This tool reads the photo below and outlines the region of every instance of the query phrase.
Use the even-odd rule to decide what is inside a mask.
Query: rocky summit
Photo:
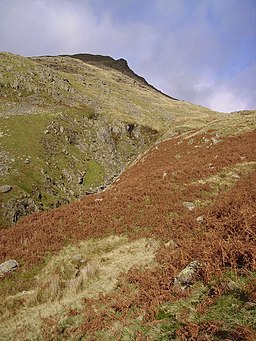
[[[0,53],[0,261],[0,340],[228,340],[255,340],[255,283],[256,261],[255,243],[256,209],[256,111],[241,111],[228,114],[218,112],[176,99],[162,93],[129,68],[127,60],[87,54],[54,56],[24,57],[6,53]]]

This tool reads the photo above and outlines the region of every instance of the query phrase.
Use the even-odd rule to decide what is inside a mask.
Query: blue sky
[[[82,52],[109,55],[115,58],[125,58],[133,70],[147,79],[150,83],[174,97],[225,112],[246,109],[256,109],[256,0],[60,0],[0,0],[0,50],[28,56],[33,55],[50,55]]]

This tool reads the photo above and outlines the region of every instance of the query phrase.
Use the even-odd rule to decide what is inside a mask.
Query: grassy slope
[[[31,99],[8,88],[6,102],[1,102],[1,128],[5,134],[1,141],[3,148],[14,156],[15,169],[22,169],[20,173],[10,173],[16,184],[14,191],[30,190],[32,183],[31,176],[35,174],[34,159],[45,168],[44,145],[35,142],[46,136],[50,146],[55,146],[49,171],[54,172],[70,166],[65,156],[55,158],[64,147],[75,157],[80,157],[75,145],[57,144],[52,135],[43,132],[53,120],[66,129],[84,115],[107,116],[108,124],[116,120],[145,125],[160,132],[163,140],[175,134],[180,134],[153,147],[135,163],[105,192],[87,197],[70,205],[43,213],[39,212],[17,223],[12,229],[0,231],[0,260],[15,258],[22,264],[20,270],[0,280],[1,302],[0,340],[16,339],[43,340],[68,339],[127,340],[138,339],[153,340],[186,339],[211,340],[232,338],[236,340],[253,339],[255,300],[255,205],[256,117],[255,112],[241,112],[225,116],[191,104],[171,100],[140,86],[126,76],[122,77],[115,71],[104,70],[65,58],[32,60],[8,55],[11,64],[14,58],[24,73],[35,68],[39,79],[44,79],[46,70],[55,80],[55,86],[37,95],[42,101],[31,106]],[[173,278],[193,259],[201,260],[203,266],[200,276],[192,289],[182,292],[173,287]],[[70,96],[63,90],[65,96],[57,95],[55,88],[65,89],[66,77],[76,90]],[[95,165],[91,159],[87,165],[86,181],[93,182]],[[25,112],[26,116],[12,116],[14,110],[6,105],[14,99],[18,102],[13,107]],[[190,213],[183,205],[184,200],[194,202],[197,208]],[[195,220],[199,216],[205,216],[201,225]],[[32,161],[24,165],[24,160],[30,156]],[[89,124],[86,118],[83,124]]]
[[[0,185],[9,184],[14,189],[6,194],[0,194],[1,209],[2,225],[7,225],[12,218],[10,214],[15,206],[13,199],[18,200],[31,197],[38,209],[47,209],[75,199],[83,194],[96,188],[104,182],[108,182],[151,144],[160,136],[165,137],[199,128],[203,128],[210,122],[224,119],[224,116],[208,109],[185,102],[172,100],[114,69],[104,69],[67,57],[53,57],[27,58],[5,53],[0,53],[0,89],[1,93],[0,114],[0,129],[1,157],[4,170]],[[128,130],[129,124],[136,127],[132,136]],[[84,175],[83,183],[78,186],[78,179]],[[31,161],[26,164],[26,158]],[[44,131],[51,131],[47,135]]]
[[[2,257],[18,259],[22,263],[21,271],[1,281],[3,315],[1,329],[5,338],[18,330],[21,338],[25,335],[40,339],[80,339],[115,340],[119,337],[123,340],[137,339],[162,340],[193,337],[199,340],[228,338],[248,340],[253,339],[255,299],[255,208],[255,149],[255,131],[244,133],[231,137],[224,136],[216,138],[216,131],[205,134],[194,134],[193,139],[185,135],[167,140],[154,147],[120,177],[119,181],[103,193],[91,196],[71,205],[25,218],[12,230],[1,233]],[[198,260],[204,265],[194,287],[182,293],[173,286],[173,278],[193,259]],[[196,209],[190,213],[183,205],[184,200],[196,203]],[[123,275],[117,280],[116,270],[121,268],[127,273],[129,263],[134,265],[127,275]],[[76,288],[72,295],[73,303],[69,301],[70,282]],[[196,217],[204,215],[204,220],[201,224],[196,221]],[[93,252],[89,255],[87,243],[91,243]],[[119,236],[108,242],[114,234]],[[104,276],[104,284],[98,285]],[[71,243],[74,247],[63,247]],[[139,243],[134,249],[133,242]],[[16,328],[22,324],[24,329]],[[9,319],[8,327],[4,322]],[[111,291],[105,290],[110,285]],[[13,316],[14,308],[17,315]],[[206,202],[207,206],[200,204]]]

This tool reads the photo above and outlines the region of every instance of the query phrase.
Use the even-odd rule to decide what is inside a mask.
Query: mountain
[[[1,72],[0,80],[1,98],[1,187],[4,191],[1,196],[3,218],[0,239],[0,340],[144,340],[159,340],[186,339],[209,340],[219,339],[252,340],[255,335],[255,300],[256,152],[256,111],[246,111],[224,114],[165,96],[128,68],[127,62],[116,61],[109,57],[85,55],[29,58],[3,53],[0,58]],[[15,260],[20,266],[8,275],[3,273],[3,261]],[[7,228],[16,211],[17,222]]]
[[[172,135],[203,127],[208,123],[221,118],[222,115],[192,104],[172,99],[164,95],[131,70],[125,60],[115,60],[110,57],[83,55],[27,58],[7,53],[0,53],[0,93],[1,165],[0,169],[2,192],[11,187],[11,191],[0,193],[1,209],[1,226],[7,226],[15,222],[21,217],[36,211],[57,207],[105,187],[112,182],[129,163],[165,134]]]

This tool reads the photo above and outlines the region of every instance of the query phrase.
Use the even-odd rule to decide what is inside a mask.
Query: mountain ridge
[[[117,70],[140,82],[145,85],[150,87],[158,92],[163,95],[173,100],[179,100],[159,90],[152,85],[147,82],[146,79],[141,76],[137,74],[129,67],[128,62],[124,58],[116,59],[113,58],[109,56],[97,55],[78,53],[79,54],[69,55],[59,55],[62,56],[68,56],[72,58],[75,58],[90,64],[98,66],[112,68]]]

